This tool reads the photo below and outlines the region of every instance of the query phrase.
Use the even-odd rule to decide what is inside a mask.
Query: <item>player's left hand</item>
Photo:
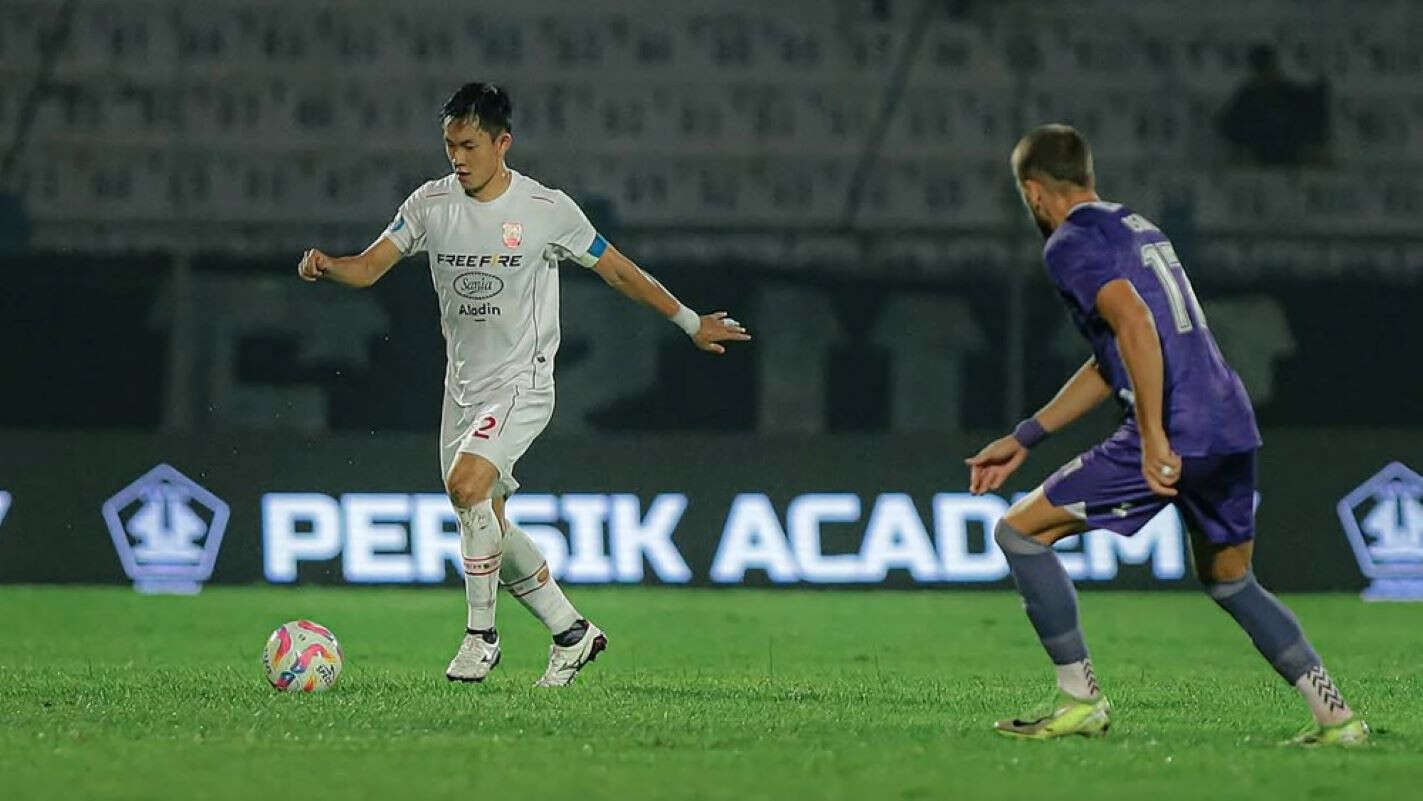
[[[964,461],[970,468],[970,492],[975,495],[998,489],[1027,458],[1028,452],[1011,434],[994,441],[986,446],[976,455]]]
[[[700,316],[700,327],[697,333],[691,338],[700,350],[722,355],[725,351],[725,347],[719,343],[727,341],[749,341],[751,336],[742,324],[728,316],[728,312],[717,312]]]
[[[1142,473],[1149,487],[1157,496],[1174,497],[1179,493],[1174,485],[1180,480],[1183,459],[1171,448],[1168,439],[1164,436],[1143,437],[1142,452]]]

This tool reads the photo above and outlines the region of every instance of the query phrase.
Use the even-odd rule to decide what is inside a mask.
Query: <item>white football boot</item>
[[[596,658],[607,646],[607,638],[603,631],[589,622],[586,631],[581,639],[572,646],[564,647],[555,644],[551,645],[548,665],[542,677],[535,683],[534,687],[559,687],[571,684],[581,669]]]
[[[494,643],[485,642],[481,635],[468,631],[457,653],[447,667],[446,676],[449,681],[474,682],[481,682],[500,661],[501,651],[497,634]]]

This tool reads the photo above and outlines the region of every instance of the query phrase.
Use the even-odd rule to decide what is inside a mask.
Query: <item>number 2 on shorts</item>
[[[491,438],[490,432],[497,426],[497,420],[492,416],[486,416],[480,420],[478,428],[472,432],[474,437],[487,440]]]

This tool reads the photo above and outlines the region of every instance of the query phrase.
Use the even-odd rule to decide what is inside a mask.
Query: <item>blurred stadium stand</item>
[[[432,429],[443,356],[423,264],[406,264],[371,294],[313,290],[291,276],[300,249],[358,250],[376,236],[411,189],[444,171],[433,112],[458,82],[479,77],[507,85],[516,103],[514,168],[575,194],[614,239],[696,305],[737,308],[762,335],[756,346],[714,365],[689,359],[666,327],[570,269],[566,278],[559,431],[645,429],[921,431],[1000,427],[1042,401],[1084,356],[1038,272],[1038,245],[1007,176],[1006,154],[1023,129],[1050,119],[1077,124],[1095,144],[1102,193],[1151,215],[1176,239],[1218,334],[1271,424],[1413,424],[1423,382],[1411,344],[1423,339],[1423,7],[1407,0],[1197,0],[1184,20],[1178,2],[899,0],[673,3],[632,0],[589,6],[530,0],[497,11],[433,2],[10,2],[0,8],[0,190],[22,198],[29,250],[6,253],[0,332],[9,344],[0,425]],[[1245,52],[1261,40],[1277,46],[1287,75],[1329,81],[1328,163],[1291,169],[1250,168],[1234,161],[1211,120],[1245,75]],[[67,406],[63,363],[124,399],[101,409]],[[1359,382],[1395,388],[1360,398]]]

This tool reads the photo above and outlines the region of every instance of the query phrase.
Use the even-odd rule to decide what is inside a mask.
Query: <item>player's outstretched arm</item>
[[[970,467],[970,492],[977,494],[998,489],[1025,460],[1029,449],[1048,434],[1062,429],[1099,405],[1110,395],[1111,389],[1099,372],[1094,359],[1089,359],[1063,386],[1051,401],[1018,426],[1013,433],[994,441],[965,461]]]
[[[397,246],[383,235],[358,256],[332,257],[316,249],[307,250],[299,263],[298,274],[303,280],[314,281],[325,278],[350,287],[363,288],[371,286],[401,259],[401,254]]]
[[[726,352],[722,342],[751,340],[751,336],[743,326],[724,312],[700,315],[685,306],[658,281],[609,244],[591,268],[610,286],[628,297],[653,309],[679,326],[693,341],[697,347],[705,351],[720,354]]]
[[[1181,458],[1172,450],[1164,427],[1163,406],[1164,384],[1164,362],[1160,341],[1151,311],[1127,279],[1116,279],[1104,285],[1096,297],[1096,309],[1113,330],[1118,347],[1132,384],[1135,411],[1142,442],[1143,474],[1150,488],[1158,495],[1173,496],[1178,493],[1173,486],[1180,478]]]

